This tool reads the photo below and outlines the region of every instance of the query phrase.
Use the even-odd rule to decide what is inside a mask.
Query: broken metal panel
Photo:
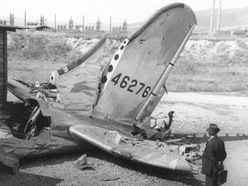
[[[183,4],[179,3],[178,4],[174,4],[162,9],[147,21],[147,23],[131,37],[119,62],[110,80],[109,79],[95,109],[96,114],[101,114],[108,117],[122,120],[127,118],[135,120],[149,96],[155,94],[153,91],[157,84],[175,56],[178,50],[193,27],[196,23],[195,15],[191,9]]]
[[[104,34],[94,46],[89,50],[81,57],[69,64],[65,66],[64,66],[57,70],[57,73],[60,75],[66,74],[66,73],[71,71],[72,70],[76,68],[80,65],[84,63],[92,56],[103,46],[106,41],[106,35]]]
[[[79,115],[90,115],[94,104],[96,102],[97,96],[99,92],[99,85],[100,77],[102,69],[102,63],[105,59],[104,57],[105,51],[104,46],[105,39],[101,39],[98,43],[90,53],[91,55],[86,54],[88,58],[83,57],[85,61],[78,63],[72,64],[64,67],[64,74],[58,77],[59,78],[56,84],[58,88],[59,92],[61,92],[61,102],[64,106],[64,110],[71,112],[77,113]],[[61,69],[58,72],[62,74]]]
[[[81,141],[71,138],[67,131],[59,131],[51,130],[49,131],[45,131],[38,136],[34,137],[29,140],[25,140],[12,137],[4,138],[0,138],[0,162],[7,166],[15,169],[19,167],[19,159],[26,157],[33,157],[42,156],[50,154],[66,153],[70,153],[78,151],[88,150],[92,148],[92,147],[89,143]]]

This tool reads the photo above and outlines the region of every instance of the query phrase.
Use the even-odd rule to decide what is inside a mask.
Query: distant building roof
[[[48,29],[53,29],[51,27],[45,26],[39,26],[34,28],[37,30],[41,30]]]
[[[0,29],[3,29],[11,31],[16,31],[16,29],[26,29],[23,27],[10,26],[6,25],[0,25]]]

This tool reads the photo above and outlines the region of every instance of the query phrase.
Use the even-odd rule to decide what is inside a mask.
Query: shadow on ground
[[[182,184],[194,186],[199,186],[203,185],[203,182],[197,179],[191,174],[188,173],[175,171],[152,167],[144,165],[124,159],[119,158],[111,155],[103,151],[99,150],[95,150],[93,151],[87,152],[87,156],[103,160],[104,161],[110,162],[119,166],[125,169],[132,170],[139,172],[146,175],[152,176],[169,181],[182,183]],[[6,168],[2,169],[1,167],[0,172],[0,183],[4,185],[16,185],[13,183],[17,183],[17,180],[26,180],[17,185],[25,185],[27,182],[30,185],[46,185],[56,185],[64,180],[40,175],[31,174],[19,172],[15,175],[11,174],[11,172]],[[21,161],[21,168],[27,168],[43,166],[50,165],[60,164],[64,162],[77,160],[83,153],[73,153],[66,155],[54,155],[38,158],[27,158]],[[94,168],[97,169],[97,167]]]
[[[87,153],[88,157],[93,157],[101,159],[110,162],[127,169],[134,170],[143,174],[150,175],[148,176],[153,176],[170,181],[180,182],[180,183],[193,186],[202,186],[204,185],[202,181],[195,178],[194,178],[193,174],[191,174],[184,172],[175,171],[171,170],[167,170],[160,168],[153,167],[145,165],[135,162],[113,156],[103,151],[95,151]]]
[[[27,173],[20,172],[14,175],[12,174],[10,174],[5,171],[0,171],[0,185],[3,185],[8,186],[6,185],[15,186],[26,186],[28,182],[29,185],[42,186],[46,185],[47,186],[53,186],[58,184],[62,182],[64,180],[60,179],[51,177],[40,175],[31,174]]]

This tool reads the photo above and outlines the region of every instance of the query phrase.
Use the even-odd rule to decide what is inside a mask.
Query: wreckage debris
[[[174,111],[170,111],[168,114],[169,119],[168,122],[165,121],[165,117],[159,117],[161,118],[153,117],[147,117],[142,124],[141,127],[135,125],[134,123],[133,128],[131,134],[137,138],[142,140],[142,138],[145,139],[154,140],[154,141],[158,140],[162,141],[168,139],[171,133],[171,129],[170,128],[172,124]]]
[[[75,165],[76,168],[80,170],[93,170],[94,168],[93,169],[92,164],[89,164],[87,160],[87,155],[85,154],[83,154],[77,161]]]
[[[179,154],[184,155],[186,160],[190,161],[191,162],[192,162],[201,158],[200,153],[199,155],[200,149],[200,145],[198,144],[188,144],[190,145],[185,145],[179,146]]]
[[[119,179],[121,178],[115,175],[112,175],[104,173],[100,175],[99,174],[98,179],[101,181],[114,181]]]

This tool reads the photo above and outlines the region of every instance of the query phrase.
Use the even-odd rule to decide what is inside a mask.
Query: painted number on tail
[[[128,91],[137,95],[139,94],[140,95],[144,98],[148,96],[151,90],[151,87],[146,85],[145,83],[139,82],[136,80],[134,79],[130,80],[132,79],[128,76],[121,75],[123,74],[121,73],[120,73],[110,80],[117,86],[119,85],[119,87],[124,89]]]

